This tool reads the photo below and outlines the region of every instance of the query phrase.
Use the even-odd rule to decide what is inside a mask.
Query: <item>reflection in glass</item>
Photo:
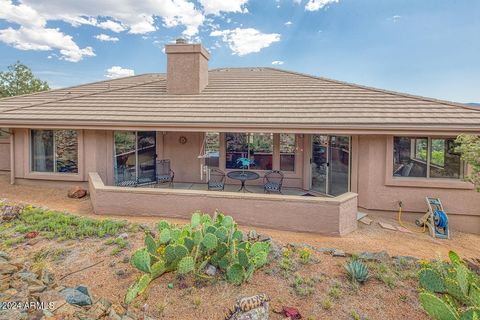
[[[455,139],[451,138],[447,139],[437,139],[431,138],[430,167],[430,178],[453,178],[457,179],[461,178],[463,169],[460,154],[454,152],[456,146]]]
[[[394,140],[393,169],[393,175],[400,177],[427,177],[427,160],[428,138],[395,137]]]
[[[295,153],[296,145],[295,134],[280,134],[280,170],[285,171],[295,171]]]
[[[253,133],[249,135],[249,151],[250,155],[249,159],[254,162],[250,165],[250,169],[265,170],[272,170],[273,146],[273,134],[269,133]]]
[[[31,143],[32,171],[37,172],[78,173],[78,133],[74,130],[31,130]]]

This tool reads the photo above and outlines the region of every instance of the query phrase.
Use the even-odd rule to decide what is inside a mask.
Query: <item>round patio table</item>
[[[251,192],[246,188],[245,183],[248,180],[255,180],[259,178],[260,176],[256,172],[248,171],[232,171],[227,173],[228,177],[235,180],[239,180],[241,183],[241,188],[237,191],[242,191],[243,189],[243,192],[248,191],[246,192]]]

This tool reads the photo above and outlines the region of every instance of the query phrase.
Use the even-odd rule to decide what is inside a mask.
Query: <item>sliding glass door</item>
[[[138,181],[138,183],[146,183],[154,181],[156,177],[155,167],[156,153],[156,132],[152,131],[130,132],[132,131],[114,131],[114,176],[116,184],[126,181]]]
[[[350,173],[350,136],[345,136],[312,135],[312,142],[311,177],[311,189],[321,193],[336,196],[345,193],[349,191]]]

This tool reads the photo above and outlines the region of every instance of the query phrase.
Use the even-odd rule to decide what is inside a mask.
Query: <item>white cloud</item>
[[[93,25],[97,26],[100,27],[100,28],[112,31],[118,33],[126,30],[126,28],[120,23],[110,20],[105,20],[107,21],[98,22]]]
[[[95,36],[96,39],[103,42],[115,42],[119,41],[119,38],[115,37],[112,37],[108,35],[104,34],[100,34]]]
[[[15,29],[8,27],[10,28],[0,30],[0,41],[1,41],[20,50],[29,50],[44,51],[56,49],[60,50],[61,57],[59,58],[72,62],[77,62],[88,56],[95,56],[94,50],[90,47],[80,48],[73,40],[71,36],[63,34],[59,29],[46,28],[42,27],[36,28],[32,28],[20,27],[19,29]]]
[[[205,14],[211,14],[218,15],[222,12],[239,12],[246,13],[249,11],[245,8],[245,4],[249,1],[247,0],[199,0],[204,9]]]
[[[284,63],[284,61],[276,60],[274,62],[273,60],[271,64],[274,65],[283,65]]]
[[[288,26],[292,25],[292,22],[290,21],[288,21],[284,23],[286,24],[284,25]]]
[[[338,0],[309,0],[307,4],[305,6],[305,10],[310,11],[317,11],[323,8],[329,4],[332,3],[337,3],[340,1]]]
[[[133,76],[134,74],[134,70],[130,69],[123,68],[119,66],[112,66],[111,68],[107,69],[107,71],[105,75],[105,77],[113,79],[116,78],[124,77],[129,76]]]
[[[237,29],[218,30],[211,32],[209,36],[217,36],[222,37],[222,40],[227,43],[229,47],[233,52],[233,54],[241,56],[252,53],[260,52],[263,48],[269,47],[273,43],[280,41],[280,34],[274,33],[268,34],[262,33],[256,29],[250,28],[240,29],[242,28],[235,28]]]
[[[399,21],[402,17],[399,15],[395,15],[390,18],[394,23],[395,23]]]
[[[91,25],[117,32],[128,31],[135,34],[143,34],[157,30],[156,17],[160,18],[166,28],[182,26],[186,29],[182,33],[186,36],[191,36],[198,33],[198,29],[203,23],[205,18],[203,14],[200,10],[196,9],[194,3],[188,0],[167,0],[157,1],[151,0],[143,1],[121,0],[84,0],[80,1],[76,0],[23,0],[22,4],[30,7],[37,11],[41,17],[47,20],[61,20],[76,26],[83,24]],[[0,2],[6,2],[11,3],[12,0],[0,0]]]

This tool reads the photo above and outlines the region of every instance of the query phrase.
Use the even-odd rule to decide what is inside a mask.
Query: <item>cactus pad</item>
[[[440,293],[445,291],[444,283],[439,273],[436,271],[430,268],[424,268],[426,269],[422,269],[419,273],[419,278],[420,282],[425,289],[432,292],[436,292]]]
[[[250,264],[250,261],[248,256],[245,250],[241,249],[239,250],[238,251],[238,260],[240,265],[245,268],[248,268]]]
[[[188,255],[189,255],[189,250],[183,245],[176,245],[175,248],[175,255],[177,259],[181,259]]]
[[[238,242],[243,241],[243,234],[240,230],[236,230],[232,235],[232,239],[235,240],[240,241]]]
[[[151,235],[150,233],[149,233],[145,235],[145,239],[144,242],[146,247],[148,251],[151,255],[156,255],[157,251],[157,245],[154,239]]]
[[[165,249],[165,253],[164,256],[167,263],[172,263],[176,258],[175,246],[171,244],[169,245],[167,245]]]
[[[227,241],[228,233],[228,232],[226,228],[222,226],[223,227],[219,227],[216,231],[215,234],[217,237],[219,241],[223,242]]]
[[[216,253],[220,258],[226,255],[228,251],[228,248],[226,244],[224,243],[219,243],[217,247]]]
[[[161,244],[165,244],[169,242],[171,238],[171,230],[169,228],[165,228],[160,231],[159,240]]]
[[[211,250],[215,248],[216,248],[218,243],[217,238],[214,234],[208,233],[207,233],[203,239],[202,242],[203,245],[206,249]]]
[[[433,294],[428,292],[420,293],[420,302],[425,311],[435,320],[457,320],[458,318],[456,311],[442,300]]]
[[[185,237],[183,241],[184,243],[184,245],[188,250],[190,252],[192,251],[194,244],[194,242],[192,238],[190,237]]]
[[[157,228],[159,232],[159,233],[164,229],[170,229],[170,225],[167,221],[163,220],[162,220],[157,224]]]
[[[236,285],[240,285],[243,281],[245,276],[245,272],[243,267],[239,264],[232,264],[227,270],[227,278],[229,282]]]
[[[152,265],[150,274],[152,279],[154,279],[160,276],[167,271],[167,269],[165,265],[165,262],[160,260]]]
[[[179,262],[177,268],[177,273],[180,274],[186,274],[193,271],[194,269],[194,261],[193,257],[189,256],[185,256],[187,257],[183,257]]]
[[[196,212],[192,214],[191,221],[191,226],[192,228],[196,228],[201,222],[201,214],[198,212]]]
[[[151,278],[149,274],[145,274],[136,282],[132,285],[129,288],[126,295],[124,300],[126,304],[130,304],[137,296],[143,293],[148,286],[152,279]]]
[[[134,254],[133,254],[131,259],[131,263],[133,266],[141,271],[148,273],[150,272],[150,268],[151,260],[150,255],[147,250],[145,248],[137,250]]]
[[[480,320],[480,309],[478,308],[470,308],[462,314],[460,320]]]
[[[233,226],[234,222],[232,217],[230,216],[225,216],[222,221],[222,225],[228,229],[229,228]]]

